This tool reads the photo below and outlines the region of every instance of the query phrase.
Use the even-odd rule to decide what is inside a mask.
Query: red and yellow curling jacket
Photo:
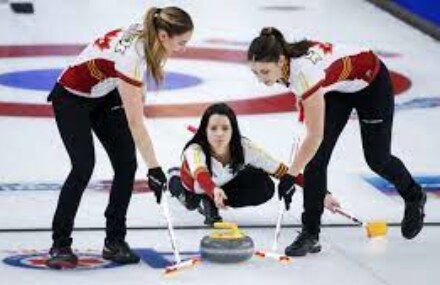
[[[347,93],[352,93],[357,92],[368,86],[376,77],[380,68],[380,61],[376,54],[369,49],[361,48],[352,46],[338,45],[316,42],[304,56],[290,59],[290,76],[288,80],[289,88],[297,97],[300,101],[305,100],[319,89],[322,89],[324,93],[331,91],[337,91]],[[301,109],[300,120],[303,121],[303,114]]]

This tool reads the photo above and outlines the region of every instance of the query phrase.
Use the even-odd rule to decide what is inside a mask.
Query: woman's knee
[[[267,186],[264,188],[266,188],[264,192],[265,193],[266,201],[270,200],[273,196],[275,191],[275,186],[273,181],[268,174],[267,176],[266,174],[264,181],[265,179],[265,184],[263,185]]]
[[[318,160],[313,160],[308,163],[304,169],[304,174],[303,172],[305,182],[303,183],[308,183],[305,181],[313,181],[320,178],[321,177],[325,177],[325,176],[327,172],[328,163]]]
[[[125,163],[125,167],[127,172],[132,174],[134,175],[136,171],[138,166],[137,161],[135,156],[133,157]]]
[[[114,172],[115,170],[115,175],[124,174],[125,174],[129,176],[134,176],[138,166],[137,161],[135,156],[131,156],[129,157],[124,157],[123,159],[119,159],[113,164]]]
[[[88,183],[92,175],[95,163],[95,159],[85,159],[80,161],[74,162],[72,164],[71,176],[72,176],[77,180],[84,183]]]
[[[275,190],[275,186],[273,181],[268,174],[267,174],[263,172],[261,174],[255,177],[255,188],[257,189],[254,189],[255,193],[255,203],[259,205],[264,203],[270,200],[274,196]]]
[[[331,156],[331,153],[330,155],[328,151],[327,154],[323,151],[318,151],[314,156],[307,164],[305,167],[305,171],[309,170],[314,172],[319,170],[326,169],[328,166]]]
[[[385,156],[374,155],[376,156],[366,156],[366,162],[370,169],[376,173],[381,173],[391,159],[391,156],[389,155]]]

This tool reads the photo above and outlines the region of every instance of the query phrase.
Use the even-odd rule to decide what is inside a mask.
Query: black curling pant
[[[247,165],[243,170],[239,171],[236,177],[221,187],[228,198],[228,206],[235,208],[260,205],[266,202],[272,198],[274,193],[274,184],[269,175],[262,170]]]
[[[367,163],[372,170],[380,176],[394,184],[400,195],[406,200],[412,200],[420,194],[421,188],[416,183],[400,159],[391,154],[391,141],[394,107],[394,98],[390,76],[386,66],[382,63],[378,74],[374,81],[367,87],[358,92],[354,93],[328,92],[325,96],[325,117],[324,138],[317,152],[304,169],[304,210],[302,217],[303,229],[313,234],[319,234],[321,217],[323,210],[323,203],[327,187],[327,168],[333,149],[354,108],[359,118],[364,155]]]
[[[135,147],[119,94],[116,89],[105,96],[100,98],[85,98],[72,94],[57,83],[49,97],[53,106],[56,121],[61,137],[69,156],[72,168],[62,187],[52,225],[54,246],[70,246],[72,241],[71,236],[75,218],[83,192],[91,177],[95,162],[95,155],[92,132],[96,134],[108,155],[114,170],[114,178],[112,183],[108,205],[105,212],[106,222],[106,236],[108,240],[124,239],[126,234],[126,214],[132,192],[135,173],[137,167]]]

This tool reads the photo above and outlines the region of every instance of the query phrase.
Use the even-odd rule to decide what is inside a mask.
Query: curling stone
[[[255,248],[253,240],[248,236],[244,235],[238,228],[236,224],[225,222],[214,223],[215,230],[208,235],[203,237],[200,244],[201,259],[219,263],[236,263],[245,261],[249,259],[253,256]]]

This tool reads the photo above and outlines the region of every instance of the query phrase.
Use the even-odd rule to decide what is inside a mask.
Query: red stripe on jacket
[[[188,191],[195,192],[194,187],[195,182],[197,182],[207,195],[213,198],[213,192],[216,185],[212,180],[211,175],[208,170],[209,169],[204,168],[200,168],[196,170],[194,176],[190,172],[188,164],[186,160],[184,160],[181,167],[181,180],[184,186]]]

